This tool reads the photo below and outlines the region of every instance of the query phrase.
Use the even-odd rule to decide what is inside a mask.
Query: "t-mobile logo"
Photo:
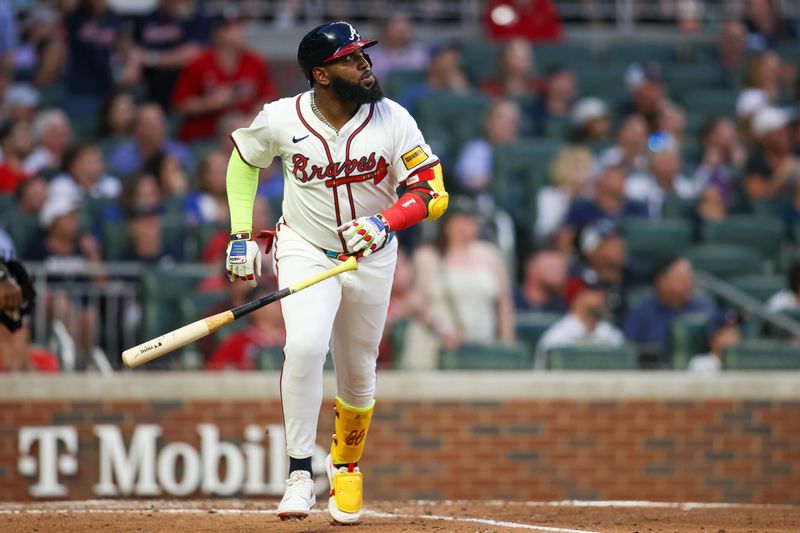
[[[47,427],[24,427],[20,429],[18,444],[20,456],[18,460],[18,470],[22,475],[32,477],[38,475],[37,482],[30,487],[30,494],[36,497],[58,497],[68,495],[68,488],[59,482],[59,475],[76,475],[78,468],[78,462],[76,456],[78,449],[78,440],[76,428],[69,426],[49,426]],[[38,443],[38,462],[36,457],[28,454],[35,443]],[[59,454],[59,443],[63,443],[66,454]]]

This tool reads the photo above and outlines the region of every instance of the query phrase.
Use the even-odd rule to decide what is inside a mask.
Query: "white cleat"
[[[344,524],[351,524],[359,522],[362,510],[363,478],[358,466],[334,468],[330,453],[325,460],[325,467],[331,489],[328,504],[328,511],[334,521]]]
[[[301,520],[305,518],[309,515],[311,508],[316,504],[315,485],[309,471],[297,470],[290,474],[289,479],[286,480],[286,488],[285,493],[278,507],[277,512],[278,517],[282,520],[287,520],[294,519]]]

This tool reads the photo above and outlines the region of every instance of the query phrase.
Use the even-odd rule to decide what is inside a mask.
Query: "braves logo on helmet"
[[[376,40],[363,39],[355,28],[349,23],[341,21],[320,25],[312,30],[302,39],[298,48],[298,62],[310,83],[312,82],[311,69],[345,56],[359,49],[364,49],[377,44]]]

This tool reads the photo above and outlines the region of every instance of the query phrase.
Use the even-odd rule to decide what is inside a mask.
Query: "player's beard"
[[[384,96],[382,89],[377,79],[373,76],[374,80],[373,84],[368,88],[363,87],[360,82],[351,83],[340,77],[336,76],[332,76],[331,83],[331,88],[335,96],[341,101],[351,103],[358,105],[370,103],[375,103],[381,100]]]

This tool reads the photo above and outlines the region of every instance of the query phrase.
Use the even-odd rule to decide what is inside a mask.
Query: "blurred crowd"
[[[676,212],[692,225],[692,242],[701,239],[705,225],[762,209],[782,221],[787,244],[800,217],[800,122],[798,118],[797,23],[782,18],[773,0],[749,0],[740,18],[724,21],[707,56],[698,60],[710,89],[737,93],[728,110],[696,123],[691,100],[675,100],[667,67],[655,59],[627,64],[609,90],[600,95],[592,79],[569,61],[537,65],[538,43],[562,40],[559,16],[551,1],[488,3],[485,34],[499,42],[499,56],[481,64],[467,54],[465,43],[446,40],[424,45],[415,38],[415,19],[397,11],[378,21],[380,45],[371,50],[375,74],[389,95],[411,111],[444,165],[452,202],[445,219],[404,232],[380,363],[386,367],[437,368],[439,353],[473,345],[515,345],[518,341],[515,325],[522,314],[545,313],[559,317],[531,349],[536,367],[545,368],[548,349],[578,342],[634,345],[650,367],[671,367],[667,331],[674,316],[690,313],[708,314],[708,350],[692,366],[698,369],[719,368],[719,354],[737,338],[740,321],[695,289],[693,265],[679,253],[648,263],[631,259],[623,228],[632,221],[659,221]],[[258,291],[228,283],[221,268],[229,229],[224,170],[232,148],[228,133],[247,124],[266,101],[296,93],[302,77],[276,83],[274,61],[251,49],[245,38],[245,21],[233,2],[219,12],[208,13],[189,0],[160,0],[152,12],[135,16],[116,15],[105,0],[41,2],[26,10],[14,10],[9,0],[0,0],[0,215],[16,254],[26,262],[43,262],[63,280],[101,284],[109,280],[108,262],[134,262],[163,270],[194,261],[220,267],[191,291],[218,294],[220,309],[243,303],[276,285],[267,273]],[[200,346],[201,364],[209,368],[258,369],[257,353],[279,353],[283,340],[279,306],[268,306],[241,329]],[[109,315],[83,301],[50,294],[40,299],[49,318],[62,320],[76,344],[79,368],[89,366],[99,330]],[[439,97],[487,102],[480,128],[463,139],[438,134],[425,115]],[[279,164],[262,171],[253,228],[271,228],[280,215],[282,177]],[[544,170],[535,183],[503,184],[497,170],[515,147],[528,154],[547,146],[553,149],[538,159]],[[0,370],[30,365],[12,360],[24,352],[0,343]],[[798,306],[796,279],[782,295],[782,308]],[[114,318],[140,328],[141,316],[131,312]],[[500,189],[523,191],[530,199],[499,194]],[[497,8],[506,6],[513,16],[497,18]]]

